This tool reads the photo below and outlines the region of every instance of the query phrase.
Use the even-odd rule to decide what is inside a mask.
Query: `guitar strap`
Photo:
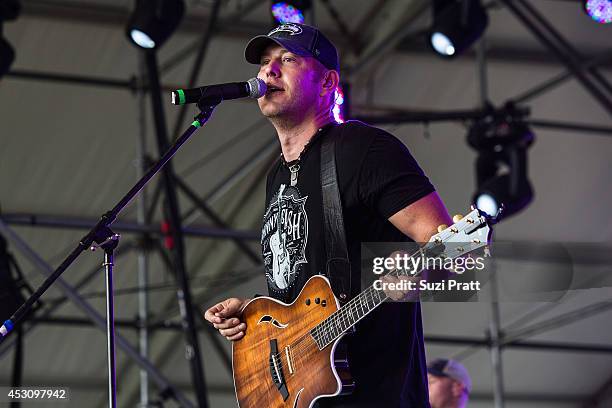
[[[321,146],[321,176],[325,245],[326,259],[325,274],[330,280],[332,289],[342,306],[349,300],[351,293],[351,268],[348,255],[342,208],[337,178],[335,154],[335,138],[326,133],[323,138]]]

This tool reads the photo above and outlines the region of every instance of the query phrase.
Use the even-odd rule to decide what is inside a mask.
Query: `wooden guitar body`
[[[238,403],[241,408],[275,408],[279,407],[300,408],[312,407],[316,398],[350,392],[353,386],[346,359],[335,356],[339,339],[320,350],[310,331],[338,309],[339,305],[326,278],[322,276],[313,276],[308,281],[295,301],[289,305],[268,297],[261,297],[251,300],[244,309],[242,320],[246,322],[247,327],[244,337],[233,343],[233,362],[234,382]]]

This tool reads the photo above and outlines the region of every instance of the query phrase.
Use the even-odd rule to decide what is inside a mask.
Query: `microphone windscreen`
[[[249,97],[254,98],[259,98],[265,95],[266,91],[267,91],[267,87],[264,81],[258,78],[252,78],[247,81],[247,82],[249,86]]]

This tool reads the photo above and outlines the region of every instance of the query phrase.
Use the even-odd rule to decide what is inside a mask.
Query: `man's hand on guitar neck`
[[[227,338],[228,340],[233,341],[237,340],[243,337],[246,329],[246,323],[241,322],[240,318],[244,307],[250,299],[229,298],[209,308],[204,314],[206,320],[213,324],[214,327],[219,330],[220,334]]]
[[[394,301],[410,301],[414,302],[419,300],[419,281],[423,278],[420,276],[416,276],[408,274],[405,272],[400,273],[390,273],[381,277],[381,281],[388,285],[390,285],[395,289],[391,289],[387,286],[384,289],[385,294]],[[404,289],[397,289],[402,287],[401,281],[408,282],[413,282],[414,290]],[[406,251],[395,251],[388,257],[393,259],[397,256],[410,256]]]

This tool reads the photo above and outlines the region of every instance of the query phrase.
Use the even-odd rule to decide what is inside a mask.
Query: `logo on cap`
[[[287,23],[279,26],[274,29],[266,35],[270,36],[275,33],[280,32],[286,32],[290,34],[288,35],[297,35],[302,33],[302,29],[300,26],[293,24]]]

